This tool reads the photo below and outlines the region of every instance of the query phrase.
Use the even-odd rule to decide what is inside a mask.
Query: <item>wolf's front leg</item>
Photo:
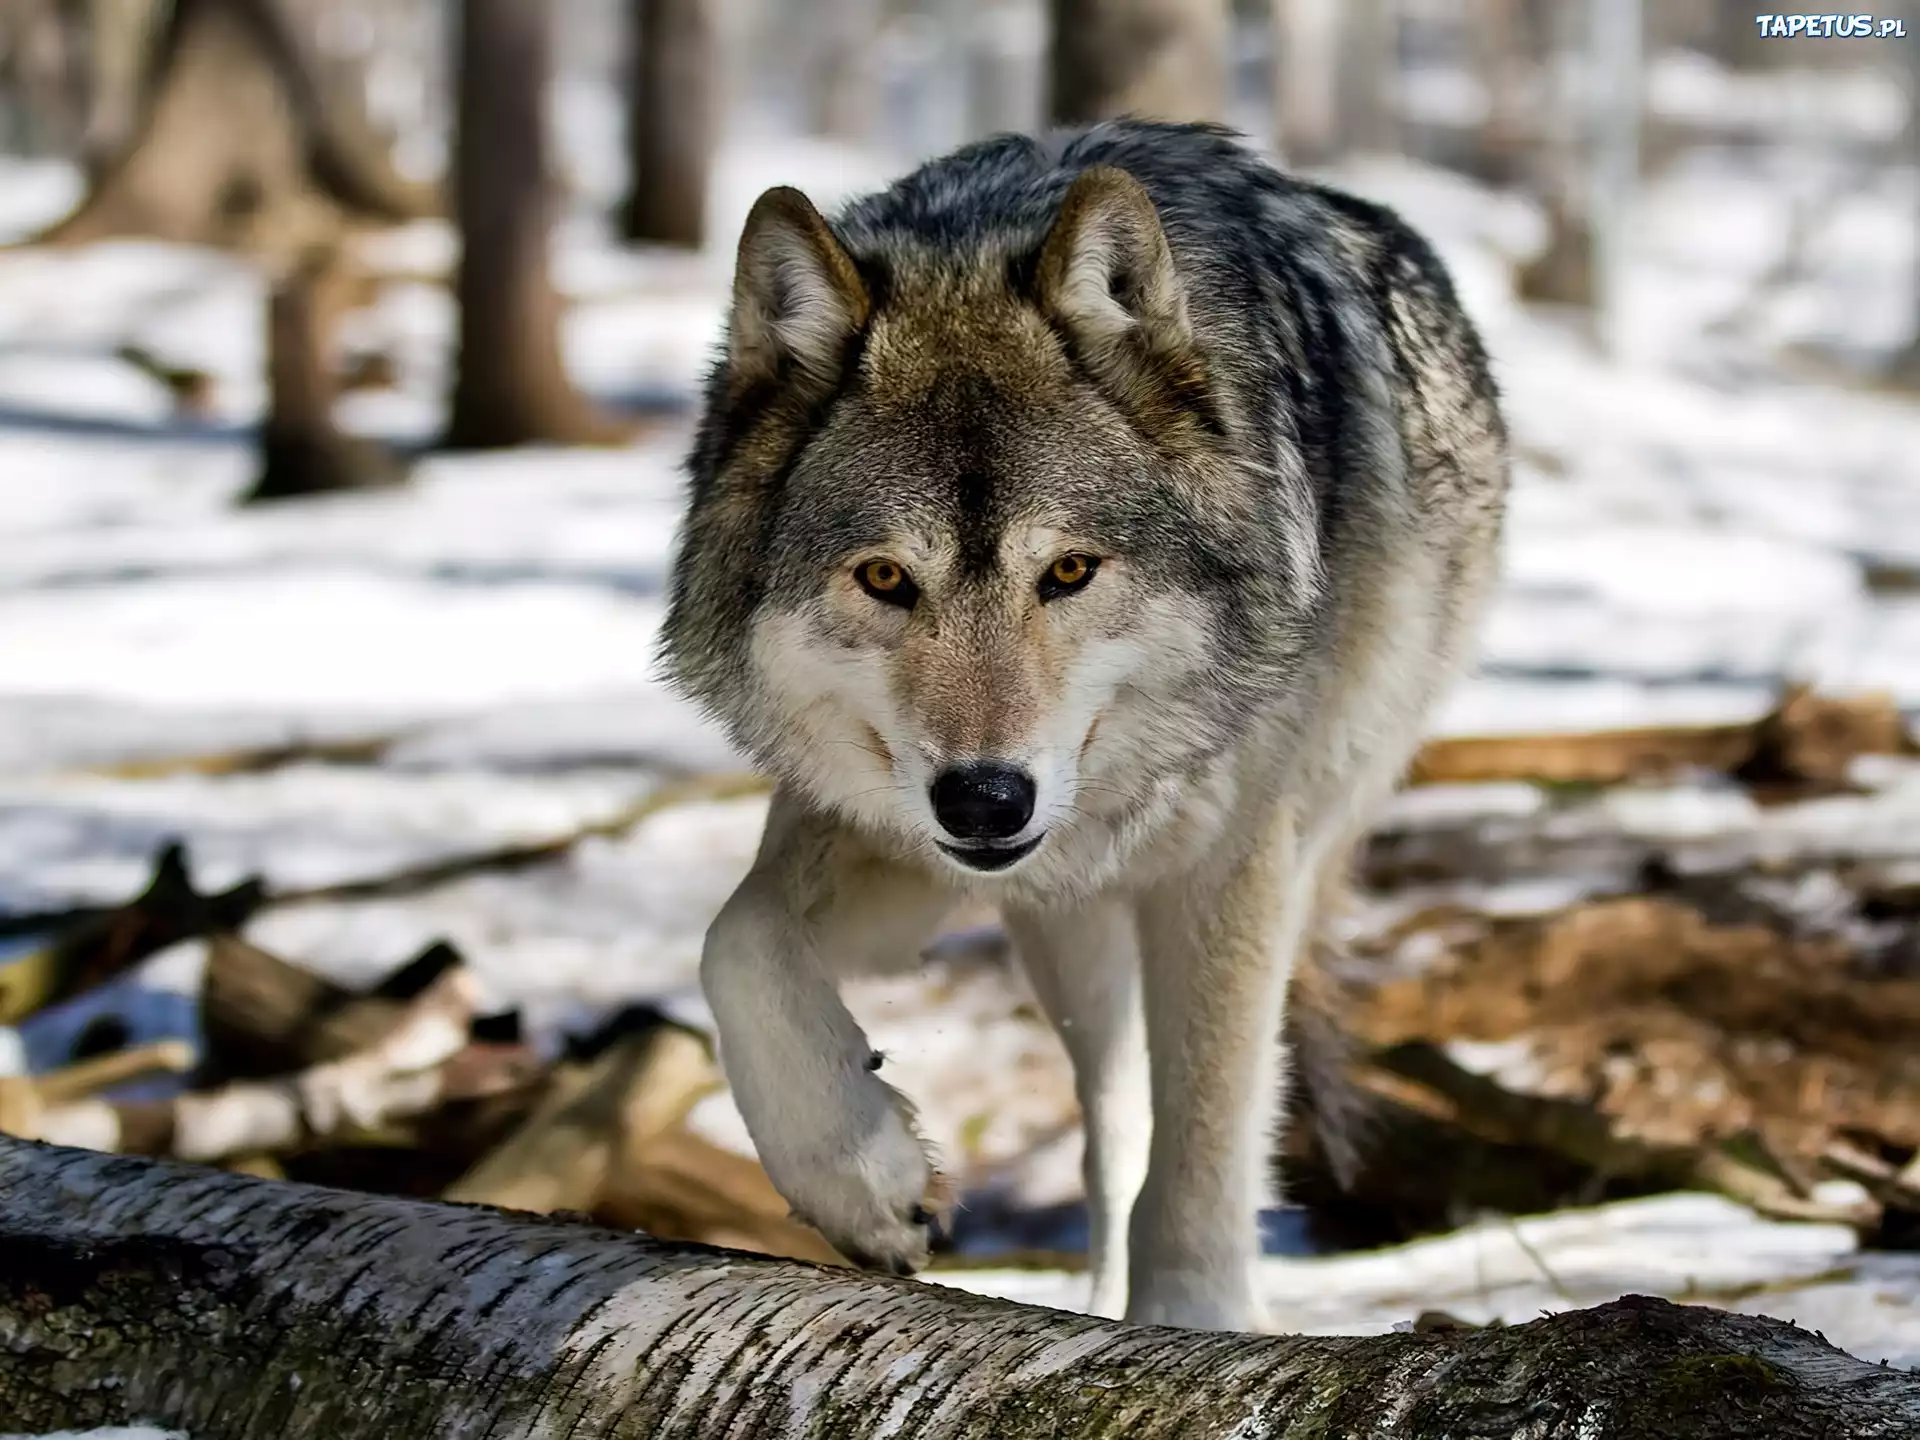
[[[1132,1215],[1129,1321],[1211,1330],[1260,1330],[1267,1322],[1254,1288],[1258,1246],[1258,1212],[1268,1200],[1271,1145],[1279,1098],[1279,1045],[1286,984],[1302,927],[1307,890],[1298,882],[1293,839],[1281,825],[1268,843],[1230,863],[1157,885],[1142,896],[1139,908],[1154,1115],[1148,1176]]]
[[[1041,911],[1007,909],[1005,921],[1035,992],[1071,1058],[1084,1135],[1083,1173],[1089,1211],[1090,1313],[1115,1318],[1123,1315],[1127,1294],[1127,1220],[1145,1173],[1151,1120],[1141,1005],[1138,942],[1132,909],[1119,898],[1106,899]]]
[[[906,1098],[876,1075],[880,1060],[838,995],[835,975],[866,966],[870,955],[890,945],[918,949],[952,899],[905,869],[852,857],[832,826],[777,795],[754,869],[722,909],[706,935],[701,967],[702,985],[717,1026],[722,1065],[762,1163],[781,1195],[846,1257],[869,1268],[909,1274],[927,1261],[934,1175]]]

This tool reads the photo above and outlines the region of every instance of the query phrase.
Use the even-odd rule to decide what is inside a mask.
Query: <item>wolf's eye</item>
[[[865,591],[875,599],[904,608],[911,608],[917,599],[918,589],[902,567],[896,562],[885,559],[876,559],[864,563],[855,569],[855,578]]]
[[[1039,582],[1039,591],[1042,601],[1048,601],[1083,588],[1092,578],[1100,563],[1099,557],[1076,553],[1063,556],[1056,560]]]

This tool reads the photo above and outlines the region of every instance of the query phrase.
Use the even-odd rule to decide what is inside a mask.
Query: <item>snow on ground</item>
[[[670,774],[738,768],[724,739],[660,685],[652,663],[687,426],[668,418],[623,450],[426,458],[404,491],[236,511],[262,400],[261,282],[241,266],[179,247],[126,242],[69,254],[0,254],[0,913],[124,896],[163,839],[184,836],[203,887],[261,872],[278,889],[318,886],[565,833],[624,810]],[[1483,666],[1435,721],[1449,733],[1749,717],[1784,679],[1889,690],[1920,711],[1920,587],[1885,580],[1920,568],[1920,408],[1790,367],[1783,349],[1817,342],[1863,354],[1899,343],[1886,318],[1910,284],[1907,184],[1848,188],[1827,223],[1847,263],[1818,265],[1727,329],[1776,255],[1797,189],[1757,164],[1707,156],[1672,169],[1645,196],[1622,362],[1602,363],[1563,318],[1514,304],[1509,265],[1540,240],[1528,208],[1406,161],[1359,163],[1337,178],[1398,206],[1438,243],[1489,338],[1520,456],[1503,585],[1487,627]],[[267,909],[250,928],[258,942],[355,982],[379,975],[443,935],[467,952],[499,1004],[522,1003],[542,1036],[634,999],[697,1018],[700,932],[752,855],[762,803],[751,799],[676,809],[540,866],[467,877],[403,897],[311,900]],[[1920,1291],[1901,1261],[1853,1255],[1832,1232],[1762,1224],[1719,1202],[1684,1199],[1524,1226],[1559,1285],[1522,1266],[1497,1227],[1376,1258],[1276,1262],[1269,1286],[1311,1328],[1382,1328],[1428,1306],[1518,1318],[1576,1295],[1734,1287],[1851,1266],[1857,1275],[1738,1301],[1811,1317],[1876,1359],[1873,1295]],[[959,955],[922,972],[858,983],[849,997],[943,1150],[981,1185],[974,1250],[992,1248],[989,1194],[1031,1207],[1071,1202],[1078,1188],[1072,1102],[1058,1045],[997,955]],[[863,152],[754,137],[724,151],[706,256],[617,250],[591,214],[572,215],[556,237],[556,272],[572,298],[566,354],[587,388],[617,403],[685,400],[718,335],[730,245],[752,196],[772,182],[799,182],[823,205],[881,180],[891,167]],[[349,327],[348,345],[392,350],[400,388],[348,397],[343,422],[409,446],[433,435],[447,378],[446,229],[417,224],[387,239],[388,264],[407,277]],[[1870,844],[1920,811],[1920,790],[1895,780],[1828,809],[1764,815],[1716,793],[1608,798],[1569,820],[1759,843]],[[0,1067],[54,1064],[93,1015],[122,1013],[139,1039],[190,1025],[200,948],[190,945],[0,1041]],[[217,776],[115,777],[109,763],[305,739],[390,737],[379,760]],[[59,166],[0,166],[0,233],[22,234],[69,202],[74,177]],[[213,377],[208,413],[179,419],[162,387],[115,355],[129,343]],[[1074,1304],[1071,1277],[941,1277]],[[607,107],[573,99],[561,107],[574,150],[606,143]],[[744,1146],[737,1114],[718,1096],[697,1117],[709,1135]],[[1405,804],[1511,805],[1498,786]],[[1920,1337],[1897,1331],[1899,1353],[1920,1358]],[[616,182],[585,164],[597,194]]]
[[[1650,1294],[1791,1320],[1863,1358],[1904,1366],[1920,1366],[1920,1256],[1860,1253],[1845,1227],[1765,1221],[1718,1195],[1676,1194],[1487,1225],[1380,1251],[1331,1256],[1270,1258],[1263,1263],[1262,1290],[1276,1323],[1301,1334],[1380,1333],[1404,1326],[1423,1310],[1441,1310],[1471,1323],[1522,1323],[1541,1315],[1600,1303],[1623,1294]],[[1042,1271],[940,1270],[928,1277],[938,1284],[1071,1311],[1085,1307],[1087,1277]]]

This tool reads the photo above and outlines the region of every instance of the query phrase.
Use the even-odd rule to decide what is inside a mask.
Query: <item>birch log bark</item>
[[[0,1417],[27,1431],[147,1421],[198,1440],[423,1440],[456,1434],[505,1438],[894,1436],[906,1440],[1210,1437],[1580,1437],[1609,1440],[1911,1436],[1920,1426],[1920,1376],[1866,1364],[1780,1322],[1637,1298],[1508,1329],[1275,1339],[1135,1327],[974,1296],[933,1285],[686,1246],[500,1212],[339,1192],[0,1139]]]

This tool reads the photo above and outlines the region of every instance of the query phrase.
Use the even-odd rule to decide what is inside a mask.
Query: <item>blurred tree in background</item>
[[[1895,75],[1909,116],[1920,43],[1762,40],[1749,7],[1720,0],[1096,0],[549,0],[543,5],[451,0],[0,0],[0,145],[17,154],[66,157],[89,179],[87,198],[39,239],[70,244],[127,234],[218,245],[260,255],[273,289],[317,274],[314,246],[435,211],[444,174],[466,252],[454,280],[460,338],[447,441],[466,446],[619,434],[574,388],[560,359],[561,301],[546,270],[550,227],[561,205],[588,202],[627,242],[726,252],[733,236],[708,234],[709,215],[733,214],[711,178],[723,141],[788,134],[854,147],[893,169],[980,135],[1129,114],[1226,121],[1306,171],[1395,154],[1524,194],[1538,207],[1543,243],[1514,266],[1520,296],[1589,313],[1596,339],[1610,331],[1639,178],[1707,145],[1728,162],[1779,169],[1786,224],[1778,258],[1722,327],[1751,327],[1813,273],[1839,194],[1920,162],[1914,131],[1860,120],[1872,87]],[[590,121],[624,135],[616,151],[556,145],[546,127]],[[1920,371],[1913,350],[1890,366],[1895,379]],[[290,311],[325,317],[336,304]]]
[[[86,18],[76,14],[76,5],[58,0],[12,0],[0,5],[0,87],[10,99],[0,129],[0,144],[12,152],[30,154],[71,153],[76,149],[86,112],[85,77],[88,67]]]
[[[406,466],[383,445],[341,430],[334,416],[340,387],[335,342],[337,323],[350,306],[358,277],[338,246],[322,243],[312,247],[272,275],[267,311],[267,352],[268,412],[261,426],[259,472],[244,500],[256,502],[396,484],[406,478]]]
[[[1226,0],[1051,0],[1051,55],[1048,73],[1048,112],[1054,125],[1077,125],[1126,115],[1165,120],[1224,120],[1229,84],[1230,23]]]
[[[704,242],[709,174],[719,132],[722,70],[711,0],[631,0],[630,74],[627,85],[629,187],[619,215],[621,235],[631,242],[655,242],[696,249]]]
[[[812,73],[804,95],[806,133],[856,143],[872,139],[881,102],[879,74],[880,52],[889,18],[884,0],[817,0],[812,5],[793,7],[792,23],[799,32],[799,53]]]
[[[141,84],[154,25],[164,13],[160,0],[87,0],[83,13],[71,26],[79,34],[82,59],[73,89],[83,97],[84,127],[78,139],[81,160],[91,178],[97,181],[128,144],[139,116]],[[64,7],[71,16],[81,7],[71,0]]]
[[[458,323],[454,379],[445,444],[456,449],[495,448],[536,442],[605,443],[624,433],[583,396],[569,378],[562,356],[559,329],[562,305],[550,278],[548,247],[556,197],[551,163],[546,106],[551,67],[553,12],[545,0],[461,0],[458,30],[455,118],[451,177],[461,248],[454,284]]]
[[[1340,0],[1270,0],[1272,24],[1271,43],[1276,151],[1291,165],[1304,168],[1326,164],[1338,152],[1340,127],[1336,104],[1336,83],[1341,13]]]
[[[366,110],[359,67],[321,56],[313,40],[324,11],[315,0],[283,5],[279,0],[104,0],[43,10],[43,31],[77,34],[73,113],[66,142],[89,176],[89,190],[75,210],[37,237],[38,243],[73,245],[130,235],[234,249],[258,261],[267,281],[267,411],[260,428],[260,469],[246,499],[264,499],[393,483],[404,470],[382,446],[341,432],[333,418],[336,384],[335,326],[354,287],[344,248],[351,233],[429,215],[439,208],[435,188],[402,177]],[[155,358],[130,348],[122,353],[172,386],[191,384]]]
[[[1575,102],[1581,82],[1577,61],[1582,37],[1583,7],[1571,5],[1505,6],[1511,54],[1536,77],[1535,91],[1561,96],[1560,103],[1536,105],[1530,114],[1509,109],[1503,120],[1510,128],[1499,135],[1503,143],[1517,130],[1518,174],[1541,206],[1546,224],[1546,246],[1516,275],[1518,293],[1525,299],[1591,308],[1596,298],[1592,228],[1589,218],[1586,146],[1589,128]],[[1503,159],[1511,151],[1502,143]]]
[[[390,164],[385,141],[370,127],[357,91],[322,74],[302,26],[274,0],[172,0],[149,44],[145,75],[129,98],[129,53],[147,33],[154,6],[147,0],[123,0],[126,8],[96,33],[100,57],[113,57],[95,85],[84,134],[99,146],[118,145],[113,156],[89,147],[95,181],[81,206],[38,238],[47,243],[76,244],[131,234],[287,256],[347,223],[394,223],[430,213],[437,203],[430,189],[403,179]]]

